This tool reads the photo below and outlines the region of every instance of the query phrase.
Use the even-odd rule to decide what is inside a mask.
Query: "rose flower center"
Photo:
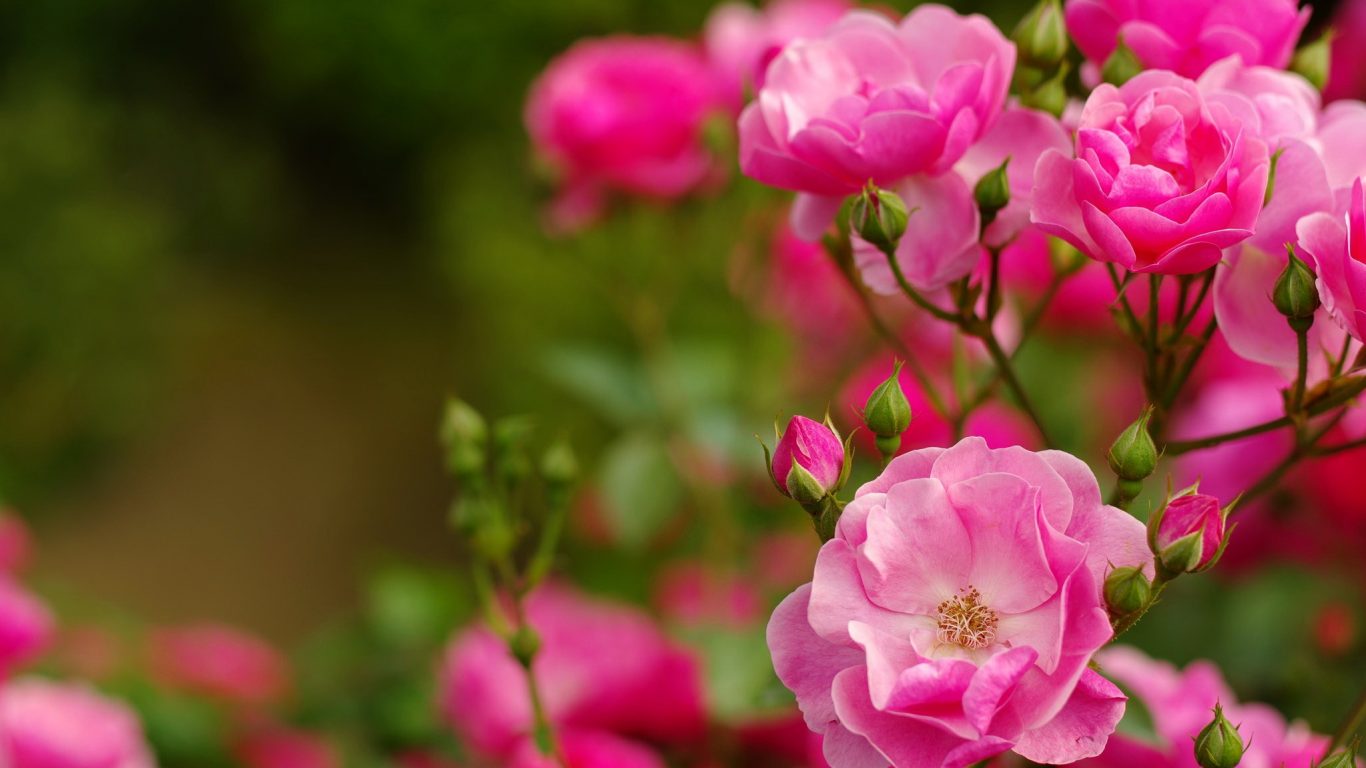
[[[961,594],[945,600],[938,604],[937,638],[940,642],[952,644],[971,649],[980,649],[991,645],[996,639],[998,616],[994,611],[982,603],[980,593],[971,586]]]

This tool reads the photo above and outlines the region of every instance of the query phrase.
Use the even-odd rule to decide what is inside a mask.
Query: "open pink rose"
[[[673,199],[695,189],[713,171],[714,161],[704,144],[702,129],[707,117],[722,105],[710,69],[698,50],[685,42],[662,38],[613,37],[579,42],[550,64],[531,87],[525,110],[525,123],[537,152],[562,176],[562,187],[551,217],[562,227],[579,226],[599,212],[605,193],[614,192]]]
[[[280,652],[258,637],[232,627],[214,624],[200,624],[158,629],[149,639],[149,654],[153,675],[166,685],[245,705],[265,705],[281,700],[290,687],[288,664]]]
[[[770,64],[756,100],[745,109],[739,121],[740,163],[745,174],[769,185],[803,193],[793,213],[798,235],[814,240],[831,220],[843,196],[859,191],[869,179],[885,187],[917,174],[941,174],[949,170],[993,123],[1003,107],[1014,66],[1016,49],[986,17],[962,16],[940,5],[920,5],[897,25],[875,12],[851,11],[822,36],[792,41]]]
[[[1225,249],[1251,236],[1263,203],[1269,168],[1268,148],[1263,141],[1249,136],[1228,108],[1218,103],[1207,103],[1195,83],[1163,70],[1142,73],[1119,88],[1106,84],[1093,91],[1083,112],[1073,157],[1053,149],[1043,155],[1035,172],[1032,218],[1044,231],[1066,240],[1090,257],[1136,272],[1189,275],[1216,265]]]
[[[1140,565],[1149,559],[1142,523],[1102,501],[1096,480],[1086,464],[1063,452],[989,448],[980,438],[968,438],[950,449],[924,449],[899,456],[846,507],[835,537],[821,548],[812,583],[799,588],[778,607],[767,629],[777,675],[796,695],[809,727],[823,734],[825,757],[834,768],[960,768],[1010,750],[1036,762],[1065,763],[1100,753],[1123,712],[1125,698],[1118,689],[1086,667],[1093,653],[1112,637],[1099,586],[1106,571],[1113,566]]]
[[[1322,755],[1328,740],[1311,732],[1303,723],[1289,723],[1271,707],[1259,704],[1239,704],[1216,667],[1208,662],[1194,662],[1182,672],[1165,662],[1151,660],[1138,651],[1127,647],[1114,647],[1096,655],[1103,671],[1132,693],[1147,708],[1157,735],[1157,743],[1140,742],[1130,737],[1114,738],[1101,756],[1077,764],[1079,768],[1198,768],[1192,747],[1193,738],[1211,721],[1213,704],[1220,703],[1229,721],[1239,726],[1246,751],[1239,766],[1246,768],[1309,768]]]
[[[1299,37],[1310,16],[1310,8],[1298,9],[1298,0],[1084,0],[1067,0],[1065,7],[1067,27],[1078,47],[1091,62],[1101,66],[1122,39],[1146,68],[1170,70],[1187,77],[1197,77],[1216,61],[1237,54],[1248,64],[1284,68],[1290,60]]]
[[[135,714],[122,703],[105,697],[86,687],[62,684],[36,679],[26,679],[9,682],[0,691],[0,765],[13,768],[152,768],[155,764]]]
[[[647,617],[634,609],[596,601],[559,586],[543,586],[529,596],[526,608],[530,623],[543,641],[533,668],[550,718],[558,726],[615,733],[660,742],[685,742],[700,735],[705,725],[699,666],[689,653],[669,642]],[[495,757],[509,757],[529,734],[532,718],[524,672],[502,641],[486,628],[473,628],[462,633],[448,649],[441,674],[441,709],[448,723],[476,750]]]
[[[1366,332],[1366,189],[1359,177],[1351,188],[1345,215],[1336,216],[1326,213],[1316,213],[1300,221],[1298,227],[1298,243],[1318,268],[1318,287],[1326,311],[1357,340],[1364,340]]]
[[[763,74],[769,63],[786,45],[796,39],[818,36],[840,19],[851,8],[848,0],[773,0],[760,9],[743,2],[726,2],[714,8],[705,22],[703,38],[706,55],[716,72],[721,88],[736,111],[742,107],[746,89],[762,87]]]

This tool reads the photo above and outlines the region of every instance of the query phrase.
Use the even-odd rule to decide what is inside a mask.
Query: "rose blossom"
[[[86,687],[60,684],[38,679],[26,679],[8,683],[0,691],[0,764],[10,768],[152,768],[154,761],[143,736],[141,727],[133,712],[120,702],[105,697]]]
[[[150,636],[149,651],[153,674],[165,684],[248,706],[266,704],[282,699],[289,686],[287,663],[278,651],[259,638],[232,627],[208,624],[159,629]]]
[[[1225,538],[1225,515],[1218,499],[1207,494],[1187,493],[1170,500],[1163,511],[1155,539],[1158,551],[1165,553],[1179,541],[1188,537],[1195,537],[1197,557],[1188,570],[1194,570],[1208,566],[1214,559]],[[1163,563],[1169,562],[1164,554]]]
[[[50,645],[54,634],[54,622],[51,613],[45,604],[7,576],[0,575],[0,676],[9,674],[16,668],[30,661]]]
[[[1262,206],[1270,166],[1266,143],[1248,135],[1227,106],[1206,101],[1194,82],[1165,71],[1143,72],[1120,88],[1105,84],[1093,91],[1084,108],[1073,158],[1054,149],[1044,154],[1036,168],[1032,220],[1047,232],[1066,240],[1087,255],[1138,273],[1189,274],[1203,271],[1219,262],[1223,249],[1250,237]]]
[[[835,489],[843,470],[845,459],[844,446],[839,436],[826,425],[803,416],[798,415],[791,418],[773,451],[771,470],[776,481],[791,496],[793,492],[792,471],[798,466],[807,473],[822,493],[828,493]]]
[[[1096,66],[1103,64],[1122,39],[1146,68],[1170,70],[1187,77],[1197,77],[1216,61],[1235,54],[1249,64],[1283,68],[1288,64],[1300,34],[1310,17],[1310,8],[1297,9],[1298,0],[1198,0],[1194,2],[1163,0],[1067,0],[1065,14],[1068,29],[1081,52]]]
[[[1306,255],[1312,258],[1318,269],[1317,283],[1326,311],[1357,340],[1364,340],[1366,332],[1366,189],[1359,177],[1351,188],[1345,215],[1336,216],[1326,213],[1316,213],[1301,220],[1298,225],[1298,240]]]
[[[549,64],[530,89],[525,111],[525,122],[535,148],[562,176],[563,186],[551,216],[562,226],[573,227],[596,215],[608,191],[662,198],[676,198],[696,188],[713,171],[714,160],[703,144],[702,128],[706,118],[721,105],[712,75],[700,53],[688,43],[662,38],[615,37],[580,42]]]
[[[542,643],[533,667],[549,718],[556,726],[609,732],[663,742],[686,741],[699,735],[704,727],[703,701],[698,664],[687,652],[669,642],[646,616],[630,608],[592,600],[560,586],[541,586],[527,598],[526,612]],[[525,674],[502,640],[485,628],[472,628],[459,635],[447,650],[440,678],[440,703],[445,720],[478,752],[497,757],[509,757],[530,732],[532,717]]]
[[[774,0],[760,10],[746,3],[729,2],[716,6],[707,18],[703,33],[704,48],[708,59],[717,73],[728,100],[738,112],[743,103],[746,87],[762,87],[764,69],[783,47],[793,40],[820,35],[843,16],[850,8],[848,0]]]
[[[1238,726],[1246,749],[1239,768],[1309,768],[1322,754],[1329,739],[1314,734],[1301,722],[1289,724],[1271,707],[1259,704],[1239,704],[1215,666],[1208,662],[1194,662],[1181,671],[1166,663],[1152,660],[1132,648],[1114,647],[1096,655],[1101,668],[1142,701],[1151,716],[1159,743],[1149,744],[1126,737],[1114,737],[1101,756],[1075,764],[1080,768],[1198,768],[1192,747],[1193,738],[1210,722],[1213,704],[1220,703],[1228,720]]]
[[[821,548],[812,583],[799,588],[778,607],[768,628],[769,643],[778,677],[795,692],[810,729],[823,733],[825,756],[834,768],[959,767],[1011,750],[1036,762],[1065,763],[1099,753],[1124,711],[1124,695],[1087,666],[1092,654],[1113,635],[1100,594],[1104,573],[1113,566],[1139,566],[1149,559],[1142,523],[1102,501],[1096,480],[1084,463],[1063,452],[989,448],[980,438],[968,438],[952,448],[919,450],[894,459],[880,477],[862,487],[844,511],[835,537]]]

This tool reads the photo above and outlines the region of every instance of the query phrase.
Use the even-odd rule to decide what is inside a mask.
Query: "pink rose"
[[[531,87],[525,110],[525,122],[536,151],[562,175],[562,189],[552,214],[562,226],[576,226],[596,215],[609,191],[660,198],[675,198],[696,189],[714,169],[714,161],[703,143],[702,124],[721,104],[709,68],[700,53],[688,43],[662,38],[616,37],[579,42],[551,63]]]
[[[1366,0],[1347,0],[1341,4],[1332,24],[1336,34],[1331,44],[1330,73],[1324,91],[1325,98],[1329,100],[1366,97]]]
[[[869,179],[885,187],[917,174],[941,174],[949,170],[993,123],[1003,107],[1015,60],[1015,49],[986,17],[963,17],[940,5],[920,5],[898,24],[870,11],[851,12],[820,37],[793,41],[770,64],[761,90],[739,118],[740,164],[746,174],[766,184],[803,193],[793,214],[798,235],[815,240],[830,220],[843,197],[860,190]]]
[[[820,550],[813,581],[790,595],[775,612],[767,633],[777,675],[796,695],[809,727],[824,735],[824,753],[833,768],[960,768],[1010,750],[1039,763],[1065,763],[1100,753],[1123,712],[1125,698],[1117,688],[1087,668],[1091,655],[1113,635],[1100,594],[1104,572],[1115,565],[1139,566],[1149,559],[1142,523],[1102,501],[1096,480],[1085,464],[1063,452],[989,448],[980,438],[968,438],[952,448],[919,450],[894,459],[880,477],[862,487],[844,511],[836,536]]]
[[[746,89],[762,87],[764,70],[785,45],[797,39],[818,36],[840,19],[851,8],[848,0],[774,0],[760,10],[746,3],[729,2],[716,6],[708,16],[703,32],[704,48],[730,103],[738,111],[743,104]]]
[[[774,478],[789,495],[794,495],[794,482],[799,483],[803,489],[821,491],[817,498],[834,490],[842,473],[845,459],[845,450],[840,437],[824,424],[799,415],[792,417],[773,450],[771,470]],[[792,472],[798,467],[808,476],[809,480],[793,479]]]
[[[1077,137],[1075,157],[1050,149],[1036,167],[1032,219],[1044,230],[1067,241],[1091,257],[1136,272],[1191,275],[1219,262],[1223,250],[1251,236],[1263,203],[1269,168],[1268,148],[1262,140],[1249,136],[1224,104],[1207,102],[1194,82],[1162,70],[1142,73],[1119,88],[1106,84],[1093,91],[1086,104]]]
[[[557,726],[604,731],[661,742],[684,742],[701,734],[705,721],[699,667],[690,654],[669,642],[647,617],[632,608],[591,600],[565,588],[552,585],[541,587],[528,598],[526,609],[531,626],[539,633],[543,645],[535,661],[535,673],[550,718]],[[465,630],[448,649],[440,678],[442,712],[448,722],[475,750],[497,757],[509,756],[529,733],[532,719],[524,672],[500,639],[484,628]]]
[[[1351,188],[1345,215],[1337,216],[1320,212],[1302,219],[1298,225],[1298,240],[1307,257],[1311,257],[1318,270],[1318,288],[1326,311],[1357,340],[1364,340],[1366,332],[1366,189],[1359,177]]]
[[[1183,571],[1192,571],[1206,567],[1212,563],[1225,538],[1225,515],[1218,499],[1207,494],[1195,493],[1186,493],[1170,500],[1162,511],[1155,538],[1155,542],[1163,563]],[[1188,562],[1178,562],[1177,552],[1191,552]],[[1188,541],[1193,542],[1191,550],[1184,549]]]
[[[1122,39],[1147,69],[1170,70],[1187,77],[1197,77],[1213,63],[1231,55],[1238,55],[1248,64],[1283,68],[1289,63],[1297,41],[1310,16],[1310,8],[1298,9],[1298,0],[1201,0],[1193,3],[1175,0],[1066,0],[1065,11],[1068,29],[1081,52],[1093,63],[1101,66]]]
[[[1078,764],[1079,768],[1198,768],[1191,745],[1195,736],[1212,718],[1211,710],[1218,701],[1230,722],[1238,725],[1246,751],[1240,765],[1250,768],[1309,768],[1322,754],[1328,739],[1314,734],[1301,722],[1289,724],[1274,709],[1260,704],[1239,704],[1216,667],[1208,662],[1195,662],[1181,672],[1166,663],[1152,660],[1132,648],[1114,647],[1096,655],[1103,671],[1124,685],[1141,700],[1152,717],[1158,744],[1144,744],[1128,738],[1112,740],[1102,756]]]
[[[533,743],[528,741],[522,743],[508,764],[508,768],[666,768],[664,761],[653,751],[646,746],[606,733],[587,731],[567,730],[558,734],[559,755],[563,758],[563,762],[549,758],[541,753]]]
[[[149,639],[149,653],[153,675],[166,685],[245,705],[264,705],[281,700],[290,686],[287,662],[279,652],[263,640],[233,627],[210,624],[202,624],[156,630]]]
[[[253,731],[240,738],[233,751],[246,768],[340,768],[342,761],[335,748],[321,736],[304,731],[272,726]]]
[[[153,768],[155,763],[143,736],[141,727],[133,712],[120,702],[105,697],[86,687],[62,684],[36,679],[12,681],[0,689],[0,763],[8,768]]]
[[[50,645],[54,635],[54,622],[51,613],[45,604],[7,576],[0,575],[0,677],[9,674],[16,668],[34,659]]]

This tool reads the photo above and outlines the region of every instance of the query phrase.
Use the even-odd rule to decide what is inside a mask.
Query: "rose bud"
[[[1316,286],[1316,274],[1295,254],[1293,246],[1288,246],[1289,254],[1288,263],[1274,285],[1272,300],[1278,311],[1288,319],[1292,327],[1299,331],[1301,326],[1306,330],[1312,323],[1314,315],[1322,303]]]
[[[1104,62],[1101,69],[1101,77],[1104,82],[1116,85],[1122,85],[1143,71],[1143,66],[1134,53],[1121,39],[1117,43],[1115,49]]]
[[[1011,158],[1007,158],[999,166],[985,174],[976,184],[974,190],[974,196],[980,210],[984,229],[996,218],[997,214],[1009,204],[1011,195],[1006,170]]]
[[[787,495],[805,506],[815,504],[837,489],[845,464],[845,448],[838,435],[830,426],[802,416],[793,416],[773,451],[771,469],[775,484]]]
[[[1070,44],[1060,0],[1041,0],[1019,23],[1012,34],[1012,40],[1016,43],[1020,56],[1026,63],[1042,67],[1056,66],[1066,57]]]
[[[1243,756],[1244,746],[1237,727],[1233,725],[1224,717],[1222,708],[1216,703],[1213,710],[1214,718],[1196,737],[1194,750],[1197,762],[1203,768],[1237,768]]]
[[[1152,412],[1149,408],[1134,422],[1128,426],[1114,442],[1107,453],[1107,460],[1114,473],[1123,480],[1140,481],[1148,477],[1155,471],[1158,459],[1157,449],[1150,435],[1148,427]]]
[[[1128,566],[1114,569],[1106,578],[1104,585],[1104,594],[1108,610],[1113,619],[1133,614],[1143,609],[1149,602],[1151,595],[1151,584],[1141,567]]]
[[[898,360],[890,377],[877,386],[865,402],[863,418],[870,431],[875,435],[877,448],[884,457],[894,456],[900,448],[901,435],[909,426],[912,414],[909,402],[900,385],[899,379],[902,363]]]
[[[1188,493],[1172,499],[1165,508],[1156,513],[1150,524],[1155,532],[1151,542],[1162,568],[1173,575],[1204,570],[1214,565],[1222,551],[1225,541],[1225,522],[1227,514],[1215,497],[1206,494]]]
[[[1360,747],[1360,739],[1356,738],[1346,748],[1333,752],[1321,762],[1317,764],[1315,768],[1356,768],[1357,764],[1356,757]]]
[[[1289,65],[1290,71],[1300,75],[1310,82],[1316,89],[1323,90],[1329,79],[1329,75],[1333,32],[1331,29],[1316,40],[1303,46],[1296,51]]]
[[[896,194],[869,184],[855,200],[851,210],[851,228],[864,240],[885,253],[894,253],[906,229],[909,215],[904,201]]]

